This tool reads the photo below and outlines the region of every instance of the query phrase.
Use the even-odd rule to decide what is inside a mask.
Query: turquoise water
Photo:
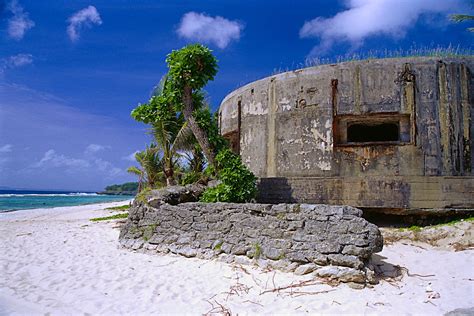
[[[114,195],[100,195],[93,193],[69,192],[41,191],[20,191],[0,190],[0,212],[4,212],[18,210],[40,208],[48,208],[66,206],[72,206],[105,202],[122,201],[132,199],[134,196]]]

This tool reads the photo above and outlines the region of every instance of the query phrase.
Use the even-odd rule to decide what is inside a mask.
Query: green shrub
[[[247,202],[255,198],[257,192],[256,183],[256,178],[252,172],[243,164],[240,157],[232,152],[228,149],[223,149],[216,155],[216,163],[218,171],[218,178],[222,182],[215,187],[207,189],[203,194],[200,201],[209,202],[234,202],[238,203]]]
[[[148,187],[146,187],[140,191],[135,197],[135,201],[136,200],[143,203],[147,203],[147,199],[149,194],[151,193],[152,189]]]

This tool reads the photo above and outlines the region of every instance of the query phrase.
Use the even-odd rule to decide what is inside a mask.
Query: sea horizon
[[[98,194],[97,192],[72,190],[73,191],[59,190],[29,190],[9,189],[7,190],[0,190],[0,213],[40,208],[49,208],[67,206],[74,206],[99,203],[107,202],[124,201],[134,197],[130,195],[110,195]]]

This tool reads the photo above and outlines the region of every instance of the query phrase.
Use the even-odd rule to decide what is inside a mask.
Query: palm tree
[[[139,187],[138,191],[141,191],[145,185],[151,188],[155,188],[159,186],[164,183],[163,163],[162,159],[160,155],[158,147],[154,144],[150,144],[152,145],[145,147],[147,148],[143,151],[135,153],[135,157],[140,166],[139,167],[133,166],[128,168],[127,171],[138,176],[139,178]]]
[[[198,173],[202,173],[205,167],[206,161],[205,162],[205,157],[199,145],[196,140],[194,145],[191,150],[186,150],[188,151],[183,152],[182,156],[187,162],[187,166],[186,170],[190,172]]]
[[[140,192],[141,191],[143,187],[143,183],[145,175],[144,170],[139,168],[140,167],[132,166],[127,169],[127,172],[133,174],[137,175],[139,179],[138,182],[138,192]]]
[[[200,44],[191,44],[179,50],[172,51],[167,57],[166,61],[169,69],[168,75],[171,79],[171,90],[175,92],[174,95],[181,99],[177,102],[181,104],[182,112],[203,152],[206,157],[209,164],[215,166],[216,148],[210,141],[208,133],[199,123],[195,115],[195,110],[200,107],[202,99],[201,89],[206,85],[209,80],[213,80],[217,72],[217,60],[209,49]]]
[[[177,161],[179,157],[178,151],[187,150],[191,150],[196,142],[192,132],[184,118],[182,113],[176,113],[175,107],[168,99],[162,112],[168,112],[157,116],[153,122],[151,132],[158,147],[162,152],[162,159],[163,171],[166,178],[167,185],[176,185],[175,174],[175,170],[177,166]],[[151,104],[164,95],[164,91],[168,78],[166,74],[162,78],[159,83],[153,90],[153,94],[149,104]]]
[[[176,185],[175,175],[175,171],[178,164],[178,159],[180,155],[177,151],[190,150],[195,142],[194,137],[186,122],[178,116],[176,119],[168,120],[158,120],[153,124],[151,132],[158,147],[162,153],[162,165],[167,185]]]

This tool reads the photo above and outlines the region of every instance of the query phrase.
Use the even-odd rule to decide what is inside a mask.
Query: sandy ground
[[[474,306],[474,250],[455,251],[424,245],[413,245],[400,241],[387,246],[374,258],[387,271],[399,271],[396,266],[402,267],[403,277],[383,280],[372,288],[354,290],[343,284],[336,287],[321,283],[310,275],[302,276],[248,266],[185,258],[172,255],[151,255],[117,248],[118,230],[114,221],[91,222],[89,218],[110,215],[111,211],[103,210],[107,206],[124,204],[124,202],[14,212],[0,215],[0,315],[65,314],[100,314],[105,315],[128,314],[216,314],[229,312],[234,315],[279,314],[379,314],[405,315],[412,314],[440,315],[458,308],[470,308]]]

